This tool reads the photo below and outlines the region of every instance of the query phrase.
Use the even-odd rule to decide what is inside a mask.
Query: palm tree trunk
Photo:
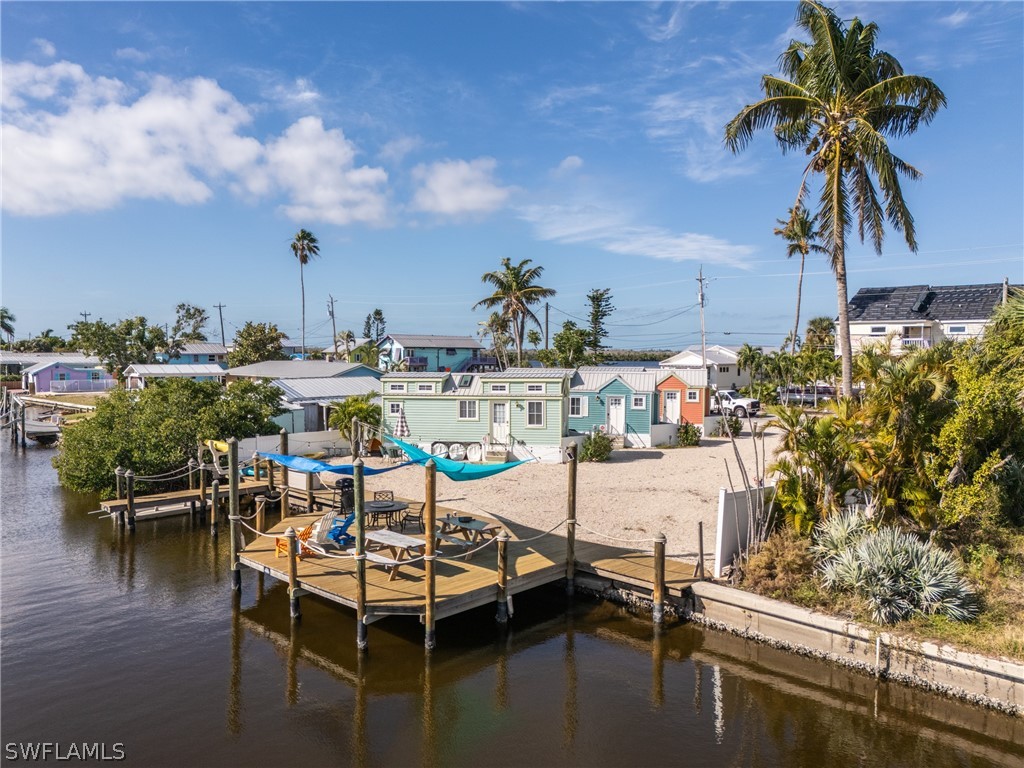
[[[837,254],[835,261],[835,268],[837,291],[838,315],[837,332],[839,341],[842,369],[842,395],[851,397],[853,393],[852,370],[852,350],[848,314],[848,288],[844,254]]]
[[[805,260],[806,254],[801,250],[801,261],[798,279],[798,286],[796,298],[796,314],[791,347],[791,354],[795,356],[796,352],[797,334],[798,336],[801,304],[802,288],[802,281],[805,265]]]
[[[302,306],[301,311],[301,348],[302,358],[304,361],[306,352],[305,347],[305,307],[304,284],[304,275],[302,262],[300,260],[300,275],[301,297]]]

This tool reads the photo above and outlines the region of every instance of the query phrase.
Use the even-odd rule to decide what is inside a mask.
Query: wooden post
[[[288,542],[289,560],[289,585],[290,607],[290,616],[293,621],[301,620],[301,614],[298,590],[298,576],[297,572],[298,558],[298,544],[296,532],[293,527],[288,527],[285,532],[285,536]]]
[[[190,458],[188,464],[189,490],[195,490],[196,486],[196,479],[195,474],[197,463],[194,458]]]
[[[207,476],[204,462],[199,464],[199,469],[200,513],[201,516],[205,517],[208,508],[207,495]]]
[[[359,448],[359,423],[357,417],[353,417],[351,424],[350,439],[353,458],[358,457],[360,453]]]
[[[128,529],[134,532],[135,528],[135,505],[134,482],[134,473],[130,468],[125,474],[126,483],[127,511],[127,521]]]
[[[289,441],[287,429],[282,428],[280,431],[280,440],[279,453],[282,455],[288,455],[289,451]],[[281,467],[281,484],[283,488],[288,487],[289,479],[288,473],[289,471],[287,467],[282,464]]]
[[[275,481],[274,477],[275,471],[273,462],[267,458],[266,465],[268,492],[272,494],[275,490]]]
[[[363,461],[357,457],[353,464],[353,475],[354,507],[356,530],[355,536],[357,592],[357,649],[361,652],[365,652],[368,646],[366,616],[366,585],[365,522]]]
[[[497,611],[496,620],[501,625],[506,625],[509,617],[508,608],[507,575],[507,547],[510,537],[507,531],[503,530],[498,536],[497,591]]]
[[[575,445],[568,455],[567,519],[566,562],[566,594],[571,596],[574,592],[575,551],[576,518],[577,462]]]
[[[306,508],[306,514],[312,514],[314,510],[313,476],[313,472],[307,472],[305,476]]]
[[[430,458],[425,464],[425,506],[424,510],[425,548],[424,564],[425,568],[425,647],[427,651],[433,650],[436,644],[435,627],[435,605],[436,599],[435,584],[436,510],[436,462]]]
[[[125,471],[122,467],[118,466],[115,470],[116,488],[116,498],[119,500],[123,499],[122,479]]]
[[[229,508],[230,560],[232,591],[239,591],[241,587],[241,574],[238,550],[238,534],[240,530],[240,522],[238,518],[240,513],[239,490],[238,441],[232,436],[228,439],[229,479]]]
[[[266,532],[266,496],[262,495],[258,495],[255,499],[256,504],[255,517],[255,524],[256,530],[262,533]]]
[[[654,582],[652,595],[653,605],[653,618],[654,624],[659,626],[663,623],[664,613],[665,567],[665,555],[666,539],[665,534],[659,532],[655,535],[654,544]]]
[[[219,487],[220,485],[218,480],[213,480],[211,488],[211,501],[210,524],[210,531],[211,535],[216,537],[218,534],[218,515],[220,498],[219,497]]]
[[[254,452],[252,456],[253,479],[258,483],[261,477],[260,463],[258,453]]]
[[[704,551],[703,521],[698,521],[698,556],[697,573],[699,580],[705,580]]]
[[[26,416],[26,410],[25,405],[23,402],[20,411],[20,438],[21,446],[23,449],[27,448]]]

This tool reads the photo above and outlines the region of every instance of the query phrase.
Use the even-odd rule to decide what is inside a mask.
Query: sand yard
[[[698,447],[671,449],[627,449],[614,451],[610,460],[604,463],[580,462],[578,472],[577,509],[578,539],[601,543],[631,545],[615,539],[640,540],[633,546],[647,548],[647,541],[660,531],[667,535],[667,556],[695,562],[697,555],[697,523],[703,521],[706,564],[713,560],[719,488],[729,488],[726,460],[737,490],[743,486],[729,439],[707,438]],[[457,483],[438,473],[437,504],[472,513],[484,514],[500,519],[521,539],[553,528],[566,518],[567,490],[567,465],[528,463],[488,478]],[[424,499],[424,472],[413,466],[366,478],[367,491],[390,489],[398,496],[413,499]],[[748,433],[737,439],[741,454],[749,472],[754,473],[754,447]],[[763,441],[770,459],[777,440],[777,431],[770,430]],[[369,458],[367,466],[388,466],[382,459]],[[564,535],[564,526],[557,531]]]

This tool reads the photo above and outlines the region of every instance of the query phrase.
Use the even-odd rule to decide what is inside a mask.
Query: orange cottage
[[[710,415],[710,399],[707,387],[688,384],[676,373],[668,373],[657,385],[659,408],[658,416],[661,423],[680,423],[684,421],[703,427],[704,417]]]

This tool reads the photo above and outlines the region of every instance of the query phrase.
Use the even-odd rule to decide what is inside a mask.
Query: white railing
[[[116,388],[117,384],[116,379],[101,379],[99,380],[54,380],[50,382],[50,391],[57,393],[94,392],[105,391],[111,389]]]
[[[911,348],[930,348],[931,344],[931,340],[927,339],[909,338],[901,338],[901,343],[904,348],[910,347]]]

